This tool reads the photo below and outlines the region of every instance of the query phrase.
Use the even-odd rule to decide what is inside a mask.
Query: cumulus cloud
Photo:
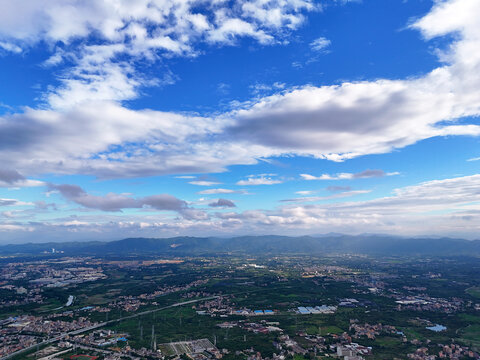
[[[219,198],[219,199],[213,202],[209,203],[210,208],[211,207],[215,207],[230,208],[236,207],[235,203],[232,201],[227,199]]]
[[[479,3],[474,0],[452,0],[435,3],[431,12],[411,25],[412,29],[420,30],[427,39],[452,33],[457,35],[448,49],[439,54],[442,65],[423,76],[399,80],[380,79],[372,81],[348,82],[330,86],[305,86],[267,97],[232,114],[237,120],[227,131],[234,137],[259,145],[263,145],[283,153],[309,154],[316,157],[339,161],[367,154],[385,153],[431,137],[450,135],[480,135],[480,127],[474,123],[457,123],[458,118],[480,115],[480,106],[477,100],[480,92],[480,78],[471,75],[480,70],[480,56],[476,50],[480,44],[480,31],[477,19],[480,9]],[[453,19],[447,19],[451,13],[459,14]]]
[[[206,2],[202,0],[172,1],[144,0],[119,3],[111,0],[92,0],[67,2],[60,0],[29,0],[23,1],[8,0],[0,2],[0,48],[17,53],[43,40],[50,45],[62,44],[44,64],[51,66],[67,61],[75,65],[59,78],[63,85],[47,94],[46,99],[54,108],[65,108],[87,100],[98,99],[120,101],[136,98],[140,86],[172,81],[172,77],[152,81],[139,75],[131,64],[141,60],[153,61],[162,56],[197,56],[197,43],[218,44],[234,44],[238,38],[250,37],[262,44],[270,44],[286,37],[289,30],[294,30],[303,22],[304,12],[313,11],[316,7],[311,0],[297,0],[293,2],[280,0],[237,0],[232,3],[221,1]]]
[[[94,9],[69,24],[59,23],[49,13],[65,7],[61,1],[46,6],[41,2],[2,2],[0,15],[0,35],[26,42],[45,38],[66,41],[88,35],[92,28],[111,42],[83,50],[79,62],[86,61],[85,67],[108,72],[108,78],[93,76],[81,66],[72,70],[91,78],[87,80],[66,76],[63,85],[48,96],[52,108],[44,110],[27,109],[22,113],[1,116],[0,121],[0,162],[28,175],[39,169],[52,173],[70,174],[75,173],[90,174],[100,177],[130,177],[169,174],[219,172],[231,165],[254,164],[260,159],[274,156],[297,155],[340,161],[364,155],[384,153],[436,136],[459,135],[480,136],[480,126],[469,120],[458,122],[461,118],[480,115],[480,79],[472,75],[480,72],[480,56],[476,50],[480,45],[480,31],[477,18],[480,10],[476,0],[453,0],[436,3],[430,13],[409,25],[412,31],[420,31],[426,39],[456,33],[448,49],[438,53],[443,64],[425,75],[398,80],[380,79],[369,81],[349,82],[328,86],[301,86],[241,104],[233,110],[215,116],[205,117],[149,110],[130,110],[117,102],[136,95],[136,88],[144,81],[136,76],[128,76],[130,64],[113,63],[103,66],[104,59],[124,52],[124,38],[132,39],[128,46],[134,53],[149,54],[150,47],[143,48],[141,44],[160,41],[153,32],[144,33],[140,19],[150,19],[161,28],[174,25],[160,21],[162,12],[155,6],[146,9],[147,0],[118,11],[127,11],[128,17],[111,10],[108,2],[83,2],[84,6]],[[254,25],[266,34],[284,28],[294,28],[300,24],[289,15],[302,17],[301,11],[308,11],[314,5],[303,1],[294,10],[290,3],[274,1],[253,3],[245,8],[241,5],[232,9],[222,8],[222,2],[214,2],[211,6],[219,6],[213,18],[185,15],[196,8],[191,3],[179,8],[174,19],[184,19],[181,29],[201,29],[204,41],[209,41],[208,29],[215,29],[211,22],[223,23],[239,14],[248,14],[247,18],[265,23]],[[23,27],[1,18],[12,13],[11,6],[25,7],[24,19],[39,19]],[[191,51],[169,44],[164,38],[160,43],[171,52]],[[277,5],[283,7],[278,16],[263,16],[265,9],[274,9]],[[446,20],[448,13],[459,14],[453,19]],[[169,2],[167,14],[174,10]],[[244,180],[250,185],[254,180]],[[173,35],[172,40],[181,41]],[[73,102],[61,103],[65,99]]]
[[[217,125],[210,119],[147,110],[141,111],[133,111],[114,103],[97,102],[74,108],[65,112],[27,109],[23,114],[6,115],[0,119],[0,158],[6,168],[13,167],[29,172],[41,169],[46,172],[67,173],[90,173],[101,177],[136,176],[170,173],[203,172],[207,168],[220,170],[227,164],[216,154],[201,154],[202,146],[193,142],[189,151],[188,137],[199,137],[218,132]],[[230,149],[240,157],[245,157],[245,151],[237,150],[233,144]],[[230,150],[226,149],[224,154],[228,154]]]
[[[387,176],[391,176],[398,175],[398,172],[391,172],[387,173],[382,170],[377,169],[371,170],[370,169],[357,173],[341,173],[333,175],[327,174],[323,174],[319,176],[315,176],[308,174],[300,174],[301,178],[308,181],[315,180],[346,180],[368,178],[375,178]]]

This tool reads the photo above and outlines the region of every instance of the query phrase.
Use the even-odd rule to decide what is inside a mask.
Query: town
[[[390,260],[355,256],[248,258],[230,256],[194,258],[138,258],[112,259],[95,256],[77,257],[66,256],[59,251],[55,254],[43,254],[22,259],[4,258],[0,272],[1,285],[0,318],[0,357],[7,359],[75,359],[81,356],[91,359],[241,359],[255,360],[316,359],[336,358],[348,360],[365,359],[479,359],[480,299],[480,279],[469,276],[473,268],[480,271],[480,266],[476,259],[456,260],[455,266],[449,269],[450,260],[438,259],[425,266],[409,258]],[[441,262],[443,273],[435,272]]]

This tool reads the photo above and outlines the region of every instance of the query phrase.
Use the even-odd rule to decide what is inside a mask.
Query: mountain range
[[[405,238],[383,235],[360,235],[326,234],[328,235],[294,237],[273,235],[251,236],[242,236],[229,238],[209,237],[138,238],[129,238],[107,242],[94,241],[84,242],[69,242],[61,243],[55,242],[41,243],[12,244],[0,246],[0,256],[19,254],[30,255],[52,252],[52,249],[65,255],[147,255],[180,256],[219,255],[225,254],[266,255],[293,255],[308,254],[312,255],[333,254],[397,255],[447,256],[452,255],[461,255],[480,256],[480,240],[471,241],[462,239],[442,238]]]

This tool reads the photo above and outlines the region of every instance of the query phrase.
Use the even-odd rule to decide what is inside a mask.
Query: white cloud
[[[220,188],[216,188],[214,189],[209,189],[198,192],[198,194],[206,195],[219,194],[243,194],[247,193],[243,190],[236,190]]]
[[[127,35],[138,46],[149,43],[153,46],[163,47],[175,51],[191,42],[192,38],[196,38],[220,31],[226,27],[230,27],[233,35],[241,35],[246,31],[227,24],[237,20],[245,21],[251,28],[254,35],[258,37],[262,34],[284,28],[295,29],[303,22],[303,11],[311,11],[315,9],[313,2],[306,0],[285,1],[275,0],[236,1],[232,4],[221,1],[204,2],[200,0],[174,1],[166,2],[155,0],[143,0],[119,3],[112,0],[96,1],[92,0],[67,2],[60,0],[26,0],[19,3],[14,0],[5,0],[0,5],[0,33],[6,38],[14,39],[29,43],[45,40],[55,42],[60,41],[67,44],[78,38],[86,38],[93,33],[111,42],[123,41]],[[146,31],[149,26],[151,31]]]
[[[478,24],[479,2],[474,0],[450,0],[436,3],[431,12],[411,25],[411,29],[418,29],[428,38],[445,35],[454,32],[456,36],[447,51],[439,54],[444,64],[423,76],[399,80],[380,79],[372,81],[346,82],[339,85],[318,87],[310,86],[301,87],[261,99],[253,105],[249,104],[228,116],[238,119],[228,130],[234,138],[265,146],[284,154],[302,154],[339,161],[367,154],[385,153],[431,137],[451,135],[480,135],[480,127],[474,123],[456,123],[459,118],[479,115],[480,78],[471,75],[480,72],[480,54],[477,50],[480,45],[480,28]],[[452,12],[459,16],[451,17]]]
[[[273,178],[274,177],[271,176],[275,174],[262,174],[258,175],[252,175],[247,178],[247,179],[239,181],[235,184],[243,186],[264,185],[270,185],[279,184],[283,182],[282,180]]]
[[[258,95],[260,94],[265,95],[265,93],[284,89],[286,87],[286,83],[276,82],[270,85],[269,85],[261,83],[257,83],[253,85],[249,86],[253,94]]]
[[[15,224],[0,224],[0,231],[9,231],[14,232],[16,233],[20,231],[29,232],[34,231],[34,228],[30,226],[21,225]]]
[[[102,177],[145,176],[161,173],[160,168],[164,167],[166,173],[205,172],[205,169],[222,171],[228,163],[220,158],[220,148],[216,154],[215,148],[193,142],[189,151],[189,137],[201,137],[207,133],[214,134],[218,128],[214,121],[204,118],[152,111],[133,111],[111,102],[98,102],[76,107],[69,111],[61,112],[49,110],[40,110],[26,109],[23,114],[7,115],[0,119],[0,158],[5,168],[15,168],[26,174],[40,171],[62,173],[88,173]],[[223,154],[230,154],[234,157],[246,157],[246,150],[230,145],[223,148]]]
[[[38,180],[28,179],[21,175],[18,171],[6,168],[2,168],[4,169],[0,169],[0,187],[16,188],[25,187],[31,187],[42,186],[46,184],[43,182]]]
[[[319,176],[315,176],[308,174],[300,174],[301,178],[308,181],[315,180],[346,180],[368,178],[375,178],[387,176],[392,176],[399,175],[399,172],[390,172],[386,173],[382,170],[377,169],[369,170],[371,169],[356,173],[340,173],[333,175],[327,174],[323,174]]]
[[[331,42],[330,40],[324,37],[319,37],[310,43],[310,46],[312,50],[320,52],[321,51],[325,51],[326,48],[330,46]]]
[[[190,181],[189,184],[201,186],[209,186],[221,184],[219,182],[213,181],[201,180],[197,180],[195,181]]]
[[[464,236],[471,238],[476,237],[480,228],[480,175],[472,175],[463,177],[425,182],[420,184],[406,187],[395,190],[392,196],[365,201],[349,202],[340,202],[318,205],[291,205],[282,207],[276,210],[265,211],[257,210],[238,213],[225,213],[219,216],[225,220],[235,220],[239,229],[246,228],[263,233],[267,233],[298,234],[300,230],[303,234],[336,231],[346,233],[362,233],[366,232],[393,233],[407,235],[430,234]]]
[[[366,194],[371,192],[371,190],[351,190],[353,191],[348,191],[342,192],[332,195],[326,196],[304,197],[280,200],[283,202],[295,202],[299,203],[304,202],[316,202],[336,199],[354,196],[357,195]]]
[[[352,190],[350,186],[328,186],[326,189],[327,191],[332,192],[346,192]]]
[[[0,198],[0,205],[1,207],[6,206],[28,206],[33,205],[32,203],[28,202],[21,201],[16,199]]]
[[[95,235],[99,238],[117,239],[130,236],[158,236],[159,231],[165,236],[206,234],[207,235],[249,234],[253,233],[293,235],[326,233],[331,231],[354,234],[363,233],[393,233],[401,235],[449,235],[476,238],[480,229],[480,174],[462,177],[430,181],[397,189],[391,196],[364,201],[332,202],[325,204],[289,204],[273,210],[250,210],[242,212],[219,212],[209,216],[201,210],[190,209],[193,213],[174,220],[170,218],[146,213],[130,215],[111,213],[78,216],[55,219],[47,223],[37,222],[22,223],[9,221],[0,223],[4,243],[10,239],[26,239],[30,237],[30,232],[35,231],[37,240],[64,240],[67,235],[71,239],[79,239]],[[14,237],[6,232],[11,229],[17,230]]]
[[[22,51],[22,49],[18,46],[14,44],[0,41],[0,48],[6,51],[14,53],[21,53]]]
[[[331,180],[332,178],[330,175],[326,174],[321,175],[319,176],[315,176],[308,174],[300,174],[301,178],[308,181],[317,180]],[[336,178],[339,179],[339,177]],[[341,173],[340,175],[342,175]]]
[[[29,179],[24,179],[11,184],[3,182],[0,182],[0,187],[16,188],[33,187],[45,186],[45,182],[37,180]]]
[[[223,171],[230,165],[256,163],[259,158],[287,155],[302,155],[338,161],[369,154],[385,153],[436,136],[459,135],[480,136],[480,126],[474,123],[458,122],[460,118],[480,115],[480,78],[471,74],[480,73],[480,27],[478,20],[480,5],[477,0],[454,0],[437,2],[430,13],[411,24],[410,28],[419,30],[427,39],[452,33],[457,34],[447,50],[439,54],[443,64],[426,75],[400,80],[381,79],[318,87],[302,86],[249,102],[231,111],[211,118],[148,110],[131,110],[121,105],[118,101],[134,98],[147,80],[138,75],[130,76],[135,67],[126,63],[111,61],[120,54],[155,61],[158,49],[169,54],[197,55],[193,44],[209,40],[212,34],[233,19],[239,19],[250,24],[257,33],[248,35],[261,40],[263,34],[281,38],[285,29],[295,28],[302,20],[302,12],[314,9],[311,2],[257,1],[241,2],[233,9],[221,2],[211,2],[210,17],[195,12],[195,1],[183,3],[143,1],[127,3],[117,9],[112,1],[86,1],[67,6],[64,1],[52,0],[18,1],[0,2],[0,40],[27,44],[46,39],[51,42],[63,41],[76,66],[67,73],[62,86],[46,95],[52,108],[44,110],[27,109],[22,113],[0,117],[0,160],[4,166],[17,169],[27,175],[41,171],[65,174],[79,173],[107,177],[125,177],[167,174],[216,172]],[[76,39],[86,38],[93,30],[106,40],[70,51]],[[145,32],[146,20],[150,21],[157,31]],[[77,14],[70,22],[68,14],[73,11]],[[232,28],[224,34],[231,40]],[[250,184],[255,180],[242,180]]]
[[[308,0],[285,1],[281,0],[254,1],[250,0],[238,0],[232,3],[220,1],[206,2],[202,0],[169,1],[151,0],[140,0],[135,2],[108,0],[65,1],[61,0],[27,0],[20,2],[13,0],[5,0],[0,3],[0,48],[16,53],[43,40],[50,45],[62,44],[64,49],[58,50],[43,64],[53,66],[61,63],[66,58],[75,65],[60,77],[63,85],[47,94],[46,99],[53,108],[64,108],[90,100],[122,101],[136,98],[139,87],[159,83],[139,76],[135,68],[136,60],[154,61],[160,56],[197,56],[197,43],[231,44],[241,37],[251,37],[263,44],[271,43],[286,36],[284,29],[295,29],[303,22],[303,12],[315,10],[315,6]],[[120,55],[128,60],[119,60]]]
[[[317,191],[306,190],[304,191],[296,191],[295,193],[299,195],[310,195],[315,193]]]

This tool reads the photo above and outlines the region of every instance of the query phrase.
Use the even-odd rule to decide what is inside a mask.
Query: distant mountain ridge
[[[130,238],[107,242],[94,241],[86,242],[45,243],[13,244],[0,246],[0,255],[27,254],[40,254],[44,252],[51,252],[52,248],[63,251],[65,255],[138,255],[186,256],[217,255],[231,253],[251,255],[291,255],[308,254],[313,255],[336,254],[397,255],[413,255],[436,256],[461,255],[480,256],[480,240],[471,241],[462,239],[442,238],[403,238],[385,235],[358,235],[328,234],[320,236],[304,236],[296,237],[272,235],[252,236],[241,236],[229,238],[207,237],[138,238]]]

